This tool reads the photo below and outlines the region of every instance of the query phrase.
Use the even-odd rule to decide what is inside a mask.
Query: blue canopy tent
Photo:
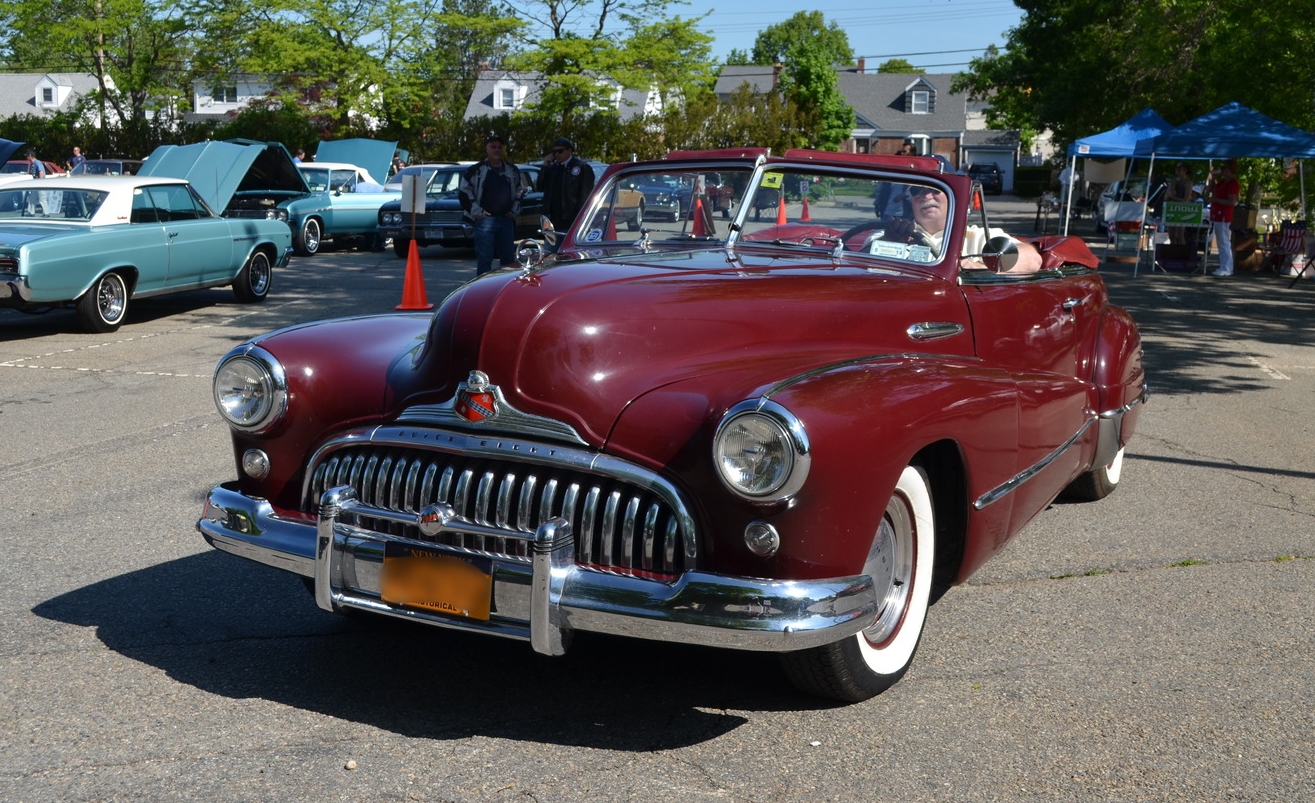
[[[1307,214],[1303,159],[1315,157],[1315,135],[1269,117],[1236,102],[1231,102],[1169,131],[1137,143],[1136,152],[1140,155],[1150,155],[1152,168],[1156,158],[1200,159],[1221,159],[1247,157],[1298,159],[1302,218]]]
[[[1147,141],[1172,130],[1173,126],[1152,109],[1146,108],[1115,128],[1077,140],[1069,146],[1070,170],[1075,172],[1077,156],[1090,157],[1128,158],[1143,155],[1138,146]],[[1071,208],[1072,182],[1066,188],[1065,209]],[[1066,215],[1064,233],[1068,234],[1068,219]]]

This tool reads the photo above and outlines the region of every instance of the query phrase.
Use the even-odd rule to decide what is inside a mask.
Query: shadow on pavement
[[[631,751],[663,750],[705,742],[740,727],[747,719],[723,710],[801,710],[827,705],[794,693],[770,654],[742,653],[581,634],[564,657],[537,656],[527,643],[461,633],[376,617],[338,617],[318,610],[297,577],[211,551],[104,580],[41,603],[33,612],[48,619],[95,629],[99,639],[113,651],[166,672],[171,678],[210,693],[237,699],[264,699],[413,737],[455,740],[473,735]]]

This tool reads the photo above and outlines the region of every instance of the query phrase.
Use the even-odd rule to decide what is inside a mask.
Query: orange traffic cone
[[[696,197],[691,215],[692,224],[691,229],[691,235],[695,237],[704,237],[709,235],[707,228],[704,209],[701,197]]]
[[[784,199],[784,194],[782,193],[778,203],[778,210],[776,224],[779,225],[784,225],[788,222],[786,212],[786,203]]]
[[[809,207],[808,196],[805,194],[802,201],[802,210],[799,222],[811,222],[811,219],[809,211]]]
[[[400,310],[428,310],[433,309],[433,305],[428,303],[426,295],[418,251],[418,243],[411,239],[408,253],[402,301],[395,309]]]

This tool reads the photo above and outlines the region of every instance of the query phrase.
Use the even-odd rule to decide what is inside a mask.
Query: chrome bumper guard
[[[0,275],[0,301],[6,302],[0,306],[20,306],[26,304],[31,299],[31,290],[26,276],[18,274],[6,273]]]
[[[561,518],[545,521],[535,532],[521,536],[530,542],[530,562],[493,558],[493,612],[486,622],[385,603],[379,592],[385,542],[393,540],[455,555],[481,554],[361,529],[352,523],[357,516],[414,525],[422,529],[450,528],[477,533],[486,527],[454,517],[436,505],[417,513],[381,509],[358,502],[350,486],[331,488],[322,495],[318,523],[279,517],[265,500],[251,499],[227,484],[211,490],[198,530],[212,547],[314,579],[315,601],[324,610],[358,609],[435,625],[530,641],[534,651],[547,655],[563,655],[575,630],[723,648],[779,652],[799,650],[834,642],[858,632],[873,620],[879,604],[871,579],[866,575],[807,581],[789,581],[727,576],[690,570],[671,583],[607,573],[575,565],[571,525]],[[496,530],[499,537],[513,537],[505,531]]]

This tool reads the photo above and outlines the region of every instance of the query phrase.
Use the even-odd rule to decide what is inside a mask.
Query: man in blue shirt
[[[46,172],[44,164],[38,159],[34,150],[29,150],[26,155],[29,163],[27,172],[34,178],[46,178]]]

